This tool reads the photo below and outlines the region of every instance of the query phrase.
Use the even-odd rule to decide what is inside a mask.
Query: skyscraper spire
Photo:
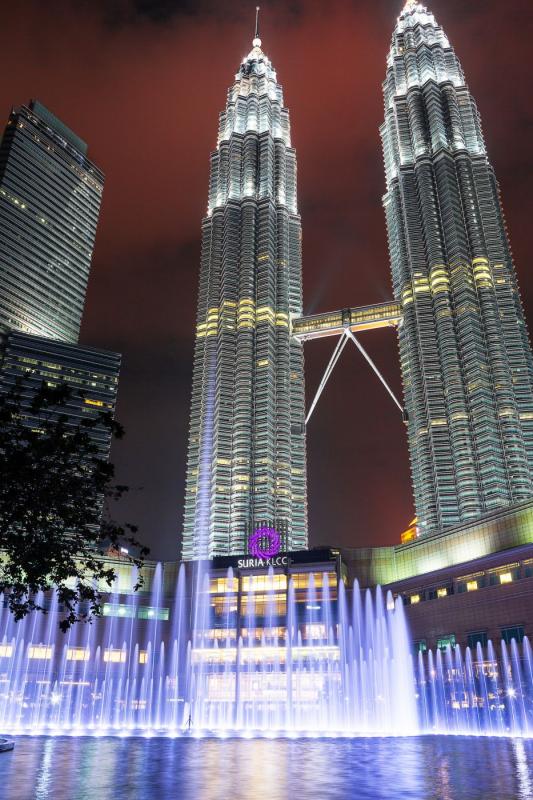
[[[497,509],[527,500],[533,495],[533,360],[494,171],[488,159],[478,111],[455,52],[432,13],[410,0],[398,20],[392,38],[384,84],[385,120],[381,128],[387,190],[384,198],[395,299],[401,303],[403,320],[398,332],[416,510],[422,534],[475,519]]]
[[[258,39],[259,37],[259,18],[260,6],[256,6],[256,11],[255,33],[254,39]]]

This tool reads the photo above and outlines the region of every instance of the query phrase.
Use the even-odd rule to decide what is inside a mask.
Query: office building
[[[19,384],[22,398],[22,409],[27,415],[29,425],[34,423],[30,407],[33,398],[44,382],[52,388],[64,383],[71,389],[71,394],[65,407],[54,413],[66,414],[71,425],[76,426],[84,419],[96,418],[101,412],[114,414],[117,394],[121,358],[119,354],[79,345],[65,343],[13,331],[4,337],[0,353],[0,392],[7,392]],[[91,437],[97,446],[99,458],[108,459],[111,441],[107,427],[97,426],[89,430]]]
[[[21,106],[11,112],[0,146],[0,333],[15,330],[65,342],[77,343],[83,309],[103,188],[103,174],[87,157],[87,145],[38,101],[31,101],[28,106]]]

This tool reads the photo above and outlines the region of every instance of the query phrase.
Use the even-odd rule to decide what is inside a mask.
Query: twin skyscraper
[[[494,510],[519,503],[533,496],[533,360],[494,172],[487,155],[478,112],[458,60],[442,28],[424,5],[409,0],[397,20],[388,57],[384,88],[385,119],[381,129],[385,162],[386,193],[384,198],[394,297],[390,304],[333,312],[307,322],[302,316],[301,229],[296,190],[296,153],[291,146],[289,116],[275,71],[257,35],[228,92],[226,108],[220,116],[218,146],[211,159],[208,211],[202,226],[202,246],[182,555],[185,560],[246,552],[256,531],[277,531],[287,551],[305,548],[308,541],[302,331],[313,327],[315,335],[361,329],[360,318],[374,328],[381,319],[397,324],[414,497],[421,536],[472,521]]]

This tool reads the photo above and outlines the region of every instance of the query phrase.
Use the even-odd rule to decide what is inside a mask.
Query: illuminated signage
[[[238,559],[237,566],[239,569],[246,568],[256,568],[274,566],[272,567],[281,566],[288,566],[291,562],[287,555],[278,555],[276,556],[267,558],[255,557],[246,557]]]
[[[276,557],[281,552],[281,539],[280,535],[275,528],[267,526],[261,526],[254,531],[249,537],[248,544],[250,554],[256,558],[262,560]]]

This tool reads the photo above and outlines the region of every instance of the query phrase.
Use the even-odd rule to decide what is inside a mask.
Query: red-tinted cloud
[[[250,46],[255,5],[246,2],[174,3],[170,0],[75,3],[59,0],[44,3],[24,1],[3,8],[0,42],[3,61],[0,101],[6,119],[11,106],[36,96],[89,143],[89,154],[106,173],[106,187],[83,328],[83,342],[120,351],[125,355],[118,412],[129,434],[113,453],[123,480],[145,488],[129,500],[129,516],[139,523],[156,556],[175,557],[182,505],[201,218],[206,206],[209,154],[215,144],[218,115],[239,62]],[[293,140],[298,152],[300,206],[304,236],[304,287],[306,312],[381,301],[391,295],[384,220],[381,204],[384,182],[378,129],[382,115],[381,85],[391,33],[400,4],[389,0],[309,0],[293,4],[273,2],[262,13],[263,46],[277,67],[291,114]],[[413,514],[404,427],[396,408],[355,350],[347,348],[310,424],[308,438],[311,543],[373,544],[394,542]],[[530,99],[533,16],[528,1],[515,0],[511,8],[499,0],[434,0],[431,6],[454,43],[481,111],[490,154],[500,180],[526,309],[533,319],[533,279],[529,264],[532,206],[530,189],[532,117]],[[384,331],[365,335],[364,343],[399,393],[400,389],[395,333]],[[306,344],[307,393],[312,396],[334,343],[325,341]]]

